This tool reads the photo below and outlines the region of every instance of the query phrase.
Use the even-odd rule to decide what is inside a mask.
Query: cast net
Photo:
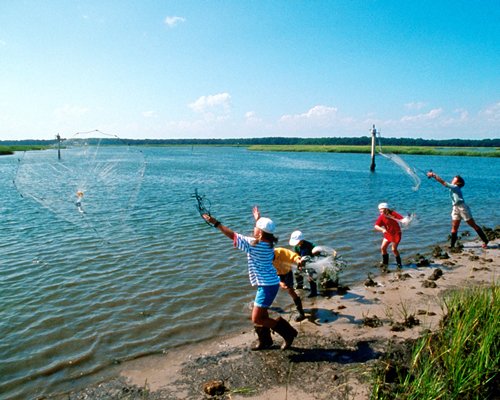
[[[136,147],[131,146],[117,136],[95,130],[88,132],[79,132],[67,139],[60,138],[47,150],[23,152],[18,159],[18,165],[14,183],[16,188],[23,198],[31,199],[44,209],[52,213],[61,219],[79,227],[89,228],[101,238],[108,241],[115,234],[114,230],[132,229],[133,213],[144,176],[146,164],[143,152]]]

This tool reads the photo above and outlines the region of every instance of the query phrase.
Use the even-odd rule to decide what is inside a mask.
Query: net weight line
[[[208,215],[210,217],[212,216],[210,212],[211,207],[211,203],[209,199],[208,199],[203,195],[198,192],[198,189],[195,189],[195,191],[192,197],[196,199],[197,204],[196,206],[199,213],[201,217],[205,222],[208,226],[214,227],[214,225],[212,224],[203,217],[204,215]]]

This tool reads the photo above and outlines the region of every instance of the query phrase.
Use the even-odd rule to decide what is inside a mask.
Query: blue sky
[[[96,129],[126,138],[220,138],[276,136],[310,137],[367,135],[373,123],[387,137],[442,138],[500,138],[500,3],[496,0],[412,0],[310,0],[214,1],[124,0],[0,0],[0,140],[37,138],[50,140],[58,133],[66,137],[78,132]]]

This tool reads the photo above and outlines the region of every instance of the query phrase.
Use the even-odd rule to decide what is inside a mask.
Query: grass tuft
[[[376,371],[371,399],[383,400],[402,399],[412,400],[441,399],[445,400],[458,399],[493,399],[494,393],[498,391],[499,381],[498,377],[500,361],[500,322],[499,285],[487,288],[478,288],[451,292],[444,301],[447,314],[443,320],[439,332],[423,336],[414,344],[409,359],[396,365],[392,360],[384,360]],[[387,372],[389,364],[394,376],[389,379]]]

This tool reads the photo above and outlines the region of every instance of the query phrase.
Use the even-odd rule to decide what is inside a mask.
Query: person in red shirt
[[[389,257],[387,250],[390,243],[392,243],[392,251],[396,259],[397,267],[398,270],[402,269],[402,264],[400,254],[398,250],[398,246],[401,240],[401,229],[398,221],[402,221],[404,217],[395,211],[389,208],[388,203],[380,203],[378,207],[380,214],[374,225],[374,229],[383,233],[383,238],[381,246],[382,262],[380,266],[384,273],[388,271]]]

